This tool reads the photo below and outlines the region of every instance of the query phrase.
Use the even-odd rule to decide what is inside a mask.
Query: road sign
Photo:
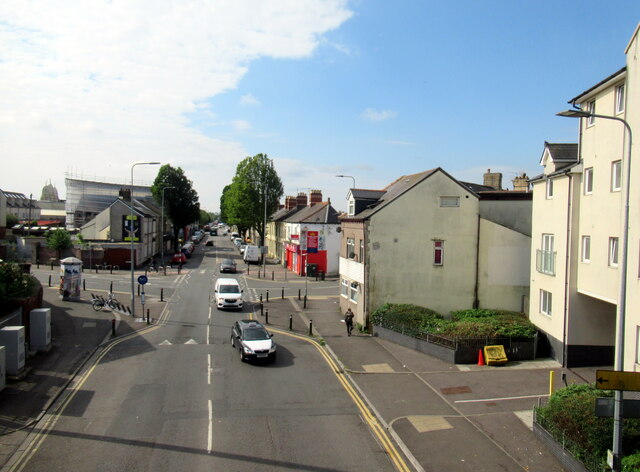
[[[148,281],[148,277],[144,275],[140,275],[137,280],[140,285],[143,285],[147,283]]]
[[[612,390],[635,391],[640,391],[640,372],[611,371],[609,370],[597,370],[596,375],[596,389]]]

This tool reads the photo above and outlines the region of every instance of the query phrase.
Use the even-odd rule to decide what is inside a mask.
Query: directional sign
[[[596,370],[596,389],[611,390],[640,391],[640,372],[611,371],[609,370]]]
[[[140,275],[137,280],[140,285],[143,285],[147,283],[148,281],[148,277],[144,275]]]

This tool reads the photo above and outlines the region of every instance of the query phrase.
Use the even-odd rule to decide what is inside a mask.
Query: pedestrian
[[[353,329],[353,324],[354,314],[351,309],[352,308],[348,308],[347,312],[345,314],[344,320],[346,324],[347,332],[348,336],[351,336],[351,333]]]

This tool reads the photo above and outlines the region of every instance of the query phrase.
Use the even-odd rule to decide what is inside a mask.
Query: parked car
[[[233,324],[231,334],[231,345],[239,350],[241,361],[252,359],[266,359],[274,362],[276,356],[276,345],[272,339],[273,335],[268,332],[262,324],[254,320],[245,319],[237,321]]]
[[[237,280],[232,278],[218,278],[215,283],[214,292],[215,300],[217,309],[223,309],[227,308],[238,309],[242,309],[243,305],[242,294],[242,290]]]
[[[229,259],[224,259],[226,260],[223,260],[220,266],[220,272],[223,273],[228,272],[232,273],[236,273],[236,264],[233,260]]]
[[[183,252],[179,252],[174,254],[171,260],[172,265],[173,264],[180,264],[180,263],[184,264],[187,262],[187,258],[185,254]]]
[[[211,229],[209,233],[211,237],[212,236],[216,236],[218,235],[218,231],[215,227],[214,229]]]
[[[261,254],[259,246],[247,245],[243,253],[243,260],[248,263],[252,262],[256,263],[260,262]]]
[[[239,238],[239,233],[235,232],[232,232],[230,236],[231,240],[236,240],[234,239]]]
[[[190,258],[195,248],[195,247],[192,243],[188,242],[183,245],[180,252],[184,253],[187,258]]]
[[[246,242],[242,241],[239,246],[240,253],[243,254],[245,250],[248,245]]]
[[[239,248],[242,242],[242,239],[240,238],[237,238],[233,239],[233,241],[236,247]]]

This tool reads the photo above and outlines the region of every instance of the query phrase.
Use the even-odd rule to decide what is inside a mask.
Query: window
[[[614,267],[618,266],[618,237],[609,237],[609,266]]]
[[[593,190],[593,168],[586,168],[584,174],[584,193],[587,194],[592,194]]]
[[[612,162],[611,175],[611,191],[621,191],[621,160]]]
[[[354,216],[355,212],[355,201],[354,199],[350,199],[348,203],[348,215],[350,216]]]
[[[350,300],[357,303],[358,302],[358,298],[359,286],[358,282],[351,282],[350,287],[350,297],[349,295]]]
[[[556,255],[554,251],[554,234],[542,234],[542,249],[537,251],[536,269],[539,272],[551,275],[555,275],[555,257]]]
[[[456,196],[441,196],[440,199],[440,207],[459,207],[460,205],[460,197]]]
[[[341,295],[345,297],[348,297],[349,295],[349,283],[346,279],[342,279],[341,288]]]
[[[353,258],[355,255],[355,242],[354,238],[347,238],[346,255],[347,258]]]
[[[624,84],[621,85],[617,87],[616,88],[616,100],[615,113],[618,114],[623,112],[625,107],[625,88]]]
[[[360,241],[359,252],[358,262],[360,262],[360,263],[364,262],[364,240],[361,239]]]
[[[553,180],[551,179],[547,179],[546,184],[546,197],[547,199],[551,199],[553,196]]]
[[[435,240],[437,241],[434,241],[434,260],[433,264],[435,265],[442,266],[443,264],[443,258],[444,254],[443,241],[439,240]]]
[[[540,312],[549,316],[553,315],[552,314],[552,293],[541,289],[540,292]]]
[[[590,236],[582,236],[582,240],[581,257],[582,262],[590,262]]]
[[[585,110],[589,113],[595,114],[596,112],[596,103],[594,99],[587,104],[587,110]],[[587,118],[587,127],[591,126],[595,124],[595,118],[594,116],[590,116],[588,117]]]

